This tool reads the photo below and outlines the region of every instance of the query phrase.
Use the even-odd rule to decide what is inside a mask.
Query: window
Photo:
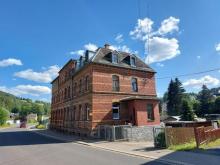
[[[113,103],[112,108],[112,115],[113,119],[119,119],[120,115],[119,117],[119,103]]]
[[[112,77],[112,90],[115,91],[119,91],[119,77],[120,76],[114,75]]]
[[[82,118],[82,107],[83,106],[79,105],[79,109],[78,113],[79,111],[78,116],[78,120],[80,120],[81,122]]]
[[[85,81],[85,91],[89,90],[89,76],[86,76]]]
[[[82,91],[82,80],[80,80],[79,85],[79,93],[83,92]]]
[[[74,90],[74,96],[76,96],[77,90],[77,83],[75,81]]]
[[[68,88],[68,98],[70,98],[70,85]]]
[[[134,92],[138,92],[137,78],[133,78],[131,79],[132,91]]]
[[[64,95],[64,99],[68,98],[67,97],[67,88],[65,88]]]
[[[112,56],[112,63],[118,63],[118,55],[113,53]]]
[[[153,104],[147,104],[147,113],[148,119],[149,121],[153,121],[154,119],[154,113],[153,108]]]
[[[135,61],[135,57],[131,57],[130,62],[131,66],[136,66]]]
[[[87,122],[89,120],[90,110],[89,106],[87,105],[89,104],[85,104],[85,106],[86,118]]]

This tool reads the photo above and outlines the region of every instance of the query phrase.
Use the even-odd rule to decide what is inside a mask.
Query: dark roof
[[[55,79],[54,78],[50,84],[54,84],[52,83],[60,77],[58,75]]]
[[[60,70],[58,73],[59,73],[70,63],[77,60],[71,59],[70,59]]]
[[[143,70],[151,72],[156,72],[143,61],[137,56],[134,54],[113,50],[106,48],[99,48],[93,58],[91,58],[92,62],[97,63],[105,64],[109,65],[122,67],[134,69],[139,70]],[[116,53],[118,56],[119,62],[116,64],[112,63],[110,59],[109,61],[109,56],[111,56],[111,53]],[[130,63],[127,63],[127,59],[131,57],[135,57],[136,61],[135,60],[136,65],[135,67],[130,65]]]
[[[124,101],[135,100],[158,100],[160,99],[155,96],[129,96],[131,97],[127,97],[120,100],[120,101]]]

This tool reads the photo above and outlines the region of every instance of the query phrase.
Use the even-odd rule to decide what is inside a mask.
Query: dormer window
[[[112,53],[112,63],[118,63],[118,55],[114,53]]]
[[[130,65],[134,67],[136,66],[136,62],[135,57],[131,57],[130,60]]]

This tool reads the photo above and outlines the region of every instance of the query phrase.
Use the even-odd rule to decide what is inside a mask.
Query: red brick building
[[[80,134],[93,135],[97,133],[97,125],[122,125],[130,123],[137,126],[148,125],[158,125],[160,121],[158,105],[158,101],[155,88],[155,71],[147,65],[138,57],[132,54],[111,50],[107,44],[103,48],[99,48],[94,52],[90,51],[86,51],[84,56],[81,56],[79,60],[71,60],[60,70],[59,75],[52,83],[52,99],[51,122],[50,124],[51,128],[70,132]]]

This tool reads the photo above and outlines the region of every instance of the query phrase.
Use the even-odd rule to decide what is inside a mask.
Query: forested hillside
[[[32,101],[31,99],[27,99],[14,96],[15,95],[10,94],[0,91],[0,108],[2,108],[10,112],[23,114],[36,113],[40,115],[48,115],[50,111],[50,103],[45,102],[41,101]]]

